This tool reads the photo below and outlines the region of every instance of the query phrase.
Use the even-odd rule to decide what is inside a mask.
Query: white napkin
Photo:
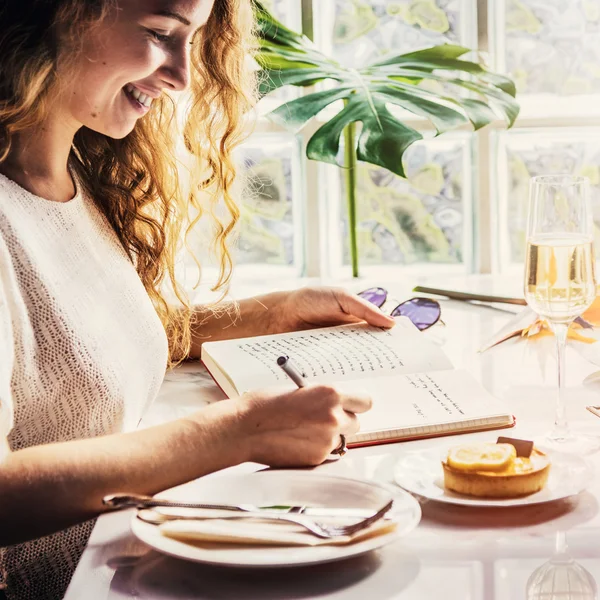
[[[188,519],[168,521],[158,526],[161,533],[165,536],[189,543],[217,542],[235,545],[311,546],[326,545],[346,545],[394,530],[399,522],[392,519],[382,519],[365,529],[358,532],[351,536],[338,537],[331,539],[325,539],[317,537],[301,526],[288,522],[253,519]],[[335,519],[335,524],[341,524],[340,519]],[[318,522],[326,522],[324,518],[319,518]],[[346,524],[352,521],[345,520]]]

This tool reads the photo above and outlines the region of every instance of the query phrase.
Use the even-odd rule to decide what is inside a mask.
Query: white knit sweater
[[[111,227],[92,201],[79,191],[70,202],[60,203],[36,197],[0,173],[0,432],[7,436],[12,451],[30,446],[110,434],[135,428],[144,409],[156,396],[165,373],[168,348],[164,329],[132,264]],[[48,537],[0,550],[0,581],[5,578],[7,597],[11,600],[61,600],[94,523],[89,522]]]

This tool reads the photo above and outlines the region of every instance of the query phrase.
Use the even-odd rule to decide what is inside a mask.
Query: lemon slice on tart
[[[536,448],[532,448],[529,457],[517,456],[515,445],[506,443],[480,443],[455,446],[449,449],[446,459],[442,461],[445,488],[451,491],[470,496],[500,498],[510,498],[527,495],[541,490],[547,482],[550,466],[550,461],[546,454]]]
[[[501,471],[507,468],[513,462],[516,457],[516,450],[514,446],[510,444],[478,443],[476,444],[467,444],[453,447],[449,451],[447,457],[447,463],[451,468],[462,471]]]

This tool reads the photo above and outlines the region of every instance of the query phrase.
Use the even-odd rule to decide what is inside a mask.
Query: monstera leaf
[[[302,129],[307,122],[334,103],[343,106],[320,126],[306,145],[308,158],[345,167],[350,249],[353,275],[358,276],[356,177],[357,160],[383,167],[400,176],[405,176],[401,158],[409,146],[423,137],[420,132],[402,122],[397,109],[403,109],[430,120],[439,135],[470,123],[476,130],[501,117],[511,127],[520,111],[515,98],[515,86],[510,79],[489,71],[479,64],[462,58],[470,49],[461,46],[446,44],[404,54],[386,55],[366,66],[358,69],[344,66],[321,52],[306,36],[296,33],[277,21],[258,1],[253,0],[258,26],[259,46],[254,56],[261,68],[260,91],[262,96],[287,85],[307,87],[320,82],[328,82],[321,90],[307,94],[284,104],[268,115],[273,120],[294,131]],[[344,163],[339,162],[342,135],[344,139]]]
[[[406,54],[389,55],[360,69],[345,67],[321,52],[306,36],[293,32],[275,19],[259,2],[255,2],[258,23],[259,47],[255,57],[262,70],[260,91],[263,96],[286,85],[309,86],[327,80],[336,84],[288,102],[269,114],[269,118],[296,132],[325,108],[337,101],[343,100],[343,108],[322,125],[309,140],[306,153],[309,158],[338,165],[341,136],[348,126],[360,122],[362,127],[355,141],[356,158],[377,165],[403,176],[402,156],[410,145],[423,137],[421,133],[403,123],[389,106],[396,106],[428,119],[440,134],[470,123],[476,130],[501,117],[512,127],[520,109],[515,100],[515,85],[509,78],[490,72],[478,63],[461,59],[470,49],[461,46],[445,44]],[[442,91],[432,91],[432,86]]]

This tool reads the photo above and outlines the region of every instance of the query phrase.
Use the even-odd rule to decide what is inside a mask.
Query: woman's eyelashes
[[[152,39],[161,43],[171,43],[173,40],[173,36],[166,34],[162,34],[154,30],[146,28],[147,33]]]
[[[151,29],[145,28],[147,33],[153,41],[156,41],[160,43],[167,44],[173,44],[175,40],[174,36],[166,34],[163,34]],[[194,40],[189,42],[189,45],[194,45]]]

